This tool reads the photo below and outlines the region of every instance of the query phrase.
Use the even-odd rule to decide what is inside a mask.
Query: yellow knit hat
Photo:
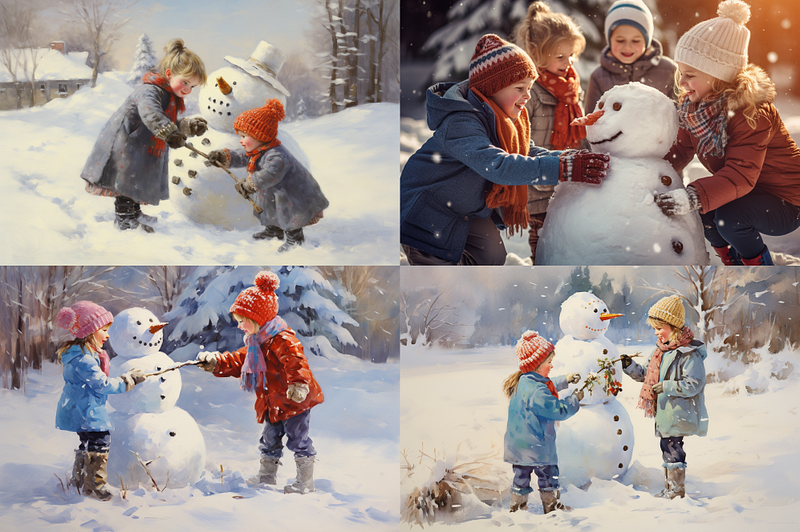
[[[676,295],[672,295],[663,298],[650,308],[648,312],[648,318],[656,319],[667,323],[675,328],[682,329],[685,323],[685,312],[680,296]]]

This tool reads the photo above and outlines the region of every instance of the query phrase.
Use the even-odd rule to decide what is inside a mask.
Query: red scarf
[[[659,381],[660,368],[662,357],[664,352],[688,345],[693,340],[694,336],[688,325],[681,330],[681,335],[677,341],[673,340],[669,344],[665,345],[659,338],[657,341],[657,346],[650,360],[642,388],[640,392],[639,401],[636,407],[645,410],[645,417],[655,417],[656,411],[656,395],[652,390],[652,386]]]
[[[507,228],[510,235],[514,235],[517,231],[521,232],[527,228],[529,219],[527,211],[528,189],[526,185],[516,186],[493,183],[491,188],[486,197],[486,203],[489,208],[496,208],[501,207],[503,211],[503,221]],[[496,120],[496,130],[500,145],[499,147],[510,154],[519,154],[527,156],[530,148],[530,125],[527,112],[523,107],[521,114],[516,120],[512,120],[494,101],[486,97],[473,87],[472,91],[493,110]]]
[[[551,143],[554,150],[562,150],[572,148],[578,148],[582,139],[586,138],[586,130],[584,126],[570,125],[574,119],[582,117],[583,113],[579,104],[580,80],[578,75],[571,65],[567,71],[566,78],[553,74],[546,70],[541,70],[536,82],[556,98],[557,102],[554,113],[554,127],[551,139]]]
[[[151,84],[159,87],[167,91],[170,96],[170,100],[166,109],[164,112],[168,119],[174,123],[177,123],[178,112],[182,113],[186,110],[183,99],[175,94],[170,87],[169,80],[157,73],[151,71],[145,73],[142,81],[146,84]],[[166,145],[165,141],[154,135],[150,138],[148,153],[160,158],[164,153]]]
[[[556,388],[553,382],[548,377],[546,384],[546,385],[548,389],[554,397],[558,398],[558,393]]]
[[[276,138],[257,148],[252,151],[247,151],[245,156],[249,157],[249,161],[247,169],[248,174],[254,173],[257,169],[257,161],[263,152],[267,151],[267,150],[278,146],[282,143]]]

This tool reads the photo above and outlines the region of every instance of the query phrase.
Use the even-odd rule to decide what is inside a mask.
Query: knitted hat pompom
[[[741,0],[728,0],[719,4],[717,14],[721,17],[729,18],[734,22],[738,24],[743,25],[749,21],[751,14],[750,6]]]
[[[280,280],[278,276],[274,273],[270,271],[261,271],[255,278],[255,284],[260,290],[265,291],[274,291],[278,289],[280,285]]]
[[[57,316],[57,323],[59,327],[69,331],[76,327],[78,318],[76,313],[69,307],[65,307],[60,310]]]
[[[243,112],[238,116],[234,122],[234,130],[238,132],[243,132],[262,142],[269,142],[277,137],[278,129],[278,122],[282,121],[285,117],[284,107],[279,99],[268,99],[263,107],[251,109]]]
[[[231,313],[254,320],[260,327],[277,316],[278,310],[278,297],[274,291],[280,286],[279,276],[270,271],[260,271],[253,280],[255,285],[244,290],[239,294],[230,309]]]

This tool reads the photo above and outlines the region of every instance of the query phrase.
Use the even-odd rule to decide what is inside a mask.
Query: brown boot
[[[75,450],[75,459],[69,484],[74,485],[80,494],[84,484],[85,464],[86,453],[82,450]]]
[[[86,452],[85,474],[83,494],[103,501],[107,501],[114,497],[112,493],[106,489],[107,479],[107,473],[106,469],[108,458],[108,452]]]
[[[512,492],[511,495],[510,511],[514,512],[518,510],[527,510],[528,494],[521,495]]]
[[[546,514],[558,509],[564,511],[571,511],[573,507],[566,506],[560,502],[560,490],[552,490],[550,491],[540,491],[540,496],[543,504],[544,514]]]
[[[685,496],[685,468],[678,468],[674,469],[665,469],[665,488],[655,496],[662,498],[666,498],[673,499],[677,497],[684,498]]]

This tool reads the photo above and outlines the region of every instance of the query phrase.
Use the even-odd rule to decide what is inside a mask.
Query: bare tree
[[[41,33],[36,30],[37,13],[34,5],[29,3],[15,2],[0,5],[0,13],[2,19],[0,23],[0,59],[11,75],[15,86],[17,101],[17,108],[22,108],[22,100],[26,86],[28,87],[29,107],[34,107],[36,94],[35,83],[36,70],[38,66],[40,43],[38,37]],[[20,74],[24,77],[24,81],[18,78]]]
[[[368,9],[370,57],[367,101],[376,102],[382,102],[384,93],[382,75],[384,67],[384,57],[388,50],[395,49],[399,41],[391,30],[396,28],[391,23],[398,5],[396,1],[390,3],[387,8],[385,0],[377,0],[378,14],[374,14],[374,5]],[[376,22],[377,30],[373,35],[371,23]],[[375,44],[376,40],[378,44],[377,56],[375,50]]]
[[[457,307],[440,302],[443,294],[439,293],[434,296],[421,298],[417,301],[413,301],[419,293],[410,295],[404,291],[401,302],[401,312],[404,318],[405,326],[405,335],[406,344],[415,344],[420,338],[424,346],[431,347],[437,343],[444,346],[451,347],[458,343],[464,336],[456,331],[468,325],[457,322]]]
[[[108,54],[114,42],[120,38],[122,28],[132,19],[123,18],[123,14],[136,4],[138,0],[70,0],[63,13],[70,21],[80,26],[92,43],[90,53],[93,64],[92,87],[95,87],[98,74],[103,57]]]
[[[150,266],[146,268],[146,275],[148,280],[156,290],[158,296],[152,299],[159,307],[162,315],[174,309],[176,303],[178,298],[188,285],[188,279],[194,267],[172,266],[165,266]]]

